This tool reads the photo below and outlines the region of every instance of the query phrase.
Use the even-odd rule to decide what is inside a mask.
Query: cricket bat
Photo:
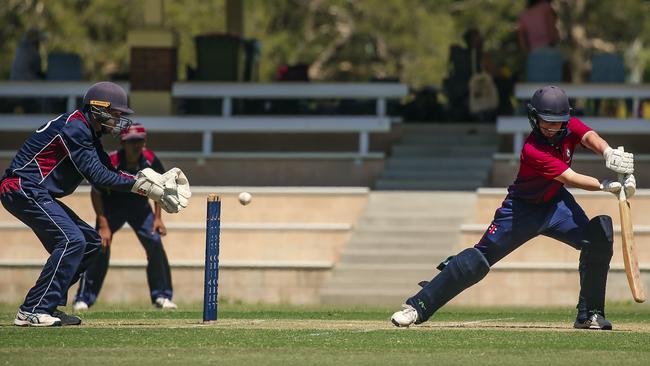
[[[622,187],[619,194],[619,206],[621,233],[622,239],[623,260],[629,286],[631,290],[634,300],[638,303],[643,303],[646,299],[645,290],[641,279],[640,272],[634,239],[632,220],[631,216],[630,205],[626,197],[624,187]],[[619,181],[623,186],[624,180],[624,174],[618,174]],[[618,147],[619,150],[623,150],[623,147]]]

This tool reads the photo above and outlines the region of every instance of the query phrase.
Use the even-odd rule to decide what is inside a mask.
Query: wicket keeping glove
[[[630,153],[608,147],[603,154],[607,168],[616,172],[620,174],[632,174],[634,171],[634,155]]]
[[[177,187],[177,194],[179,205],[183,208],[187,207],[189,203],[189,199],[191,196],[191,192],[189,182],[186,176],[180,168],[174,167],[162,175],[166,180],[174,179],[176,183]]]
[[[180,169],[175,168],[162,175],[153,171],[150,167],[138,172],[136,176],[136,181],[131,190],[135,193],[145,196],[159,203],[164,210],[169,213],[176,213],[187,206],[189,195],[189,184],[185,176]],[[182,198],[179,194],[179,181],[181,186]]]

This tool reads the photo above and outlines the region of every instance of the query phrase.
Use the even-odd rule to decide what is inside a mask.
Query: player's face
[[[128,157],[132,157],[136,158],[139,157],[145,145],[145,139],[133,139],[131,140],[122,141],[122,145],[128,158]]]
[[[540,119],[539,120],[539,126],[542,133],[545,137],[551,138],[561,131],[562,123],[563,122],[548,122],[544,120]]]

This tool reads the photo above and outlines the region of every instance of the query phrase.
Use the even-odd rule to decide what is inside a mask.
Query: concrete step
[[[377,264],[367,263],[369,264],[338,263],[335,268],[335,272],[332,277],[344,277],[348,276],[352,278],[364,279],[371,281],[380,281],[389,278],[397,277],[402,278],[406,281],[419,281],[423,279],[430,279],[434,271],[434,267],[438,265],[439,262],[432,261],[431,263],[404,264],[381,263]]]
[[[381,305],[386,306],[391,305],[395,305],[395,311],[399,310],[402,303],[411,296],[416,293],[415,289],[411,291],[407,289],[390,293],[379,291],[364,291],[361,289],[346,290],[342,289],[326,289],[321,290],[320,299],[320,304],[341,305]],[[385,316],[388,325],[391,314]]]
[[[434,242],[404,241],[397,242],[361,241],[352,239],[345,248],[344,255],[349,251],[358,250],[369,251],[392,250],[422,250],[445,254],[454,252],[458,244],[458,240],[451,239],[440,242]]]
[[[433,135],[427,134],[405,134],[400,140],[400,144],[404,144],[408,145],[413,144],[426,144],[442,146],[465,145],[470,146],[491,145],[495,145],[499,143],[499,137],[496,135],[481,135],[477,134],[473,135],[450,135],[446,134],[442,135],[438,134]]]
[[[473,158],[467,158],[463,157],[457,158],[443,158],[421,157],[395,157],[387,160],[386,163],[386,169],[404,169],[408,168],[421,169],[456,170],[457,169],[477,169],[486,170],[492,168],[492,161],[491,157]]]
[[[362,264],[369,263],[412,264],[429,264],[435,262],[439,262],[449,256],[448,251],[437,249],[439,250],[408,250],[404,249],[396,250],[392,249],[386,250],[374,249],[376,250],[346,250],[341,258],[340,263],[349,263]]]
[[[168,222],[206,222],[206,206],[208,191],[213,191],[219,194],[222,202],[222,222],[340,222],[353,223],[359,217],[365,206],[368,198],[367,190],[358,188],[350,189],[296,189],[279,187],[275,189],[260,187],[195,187],[189,206],[178,214],[168,214],[163,212],[163,221]],[[90,200],[88,187],[81,187],[73,194],[61,200],[67,205],[85,221],[94,223],[95,215]],[[251,204],[242,207],[237,198],[238,194],[244,190],[249,191],[254,196]],[[13,216],[4,209],[0,209],[0,222],[14,220]]]
[[[453,158],[479,156],[490,156],[497,151],[497,145],[480,145],[476,146],[459,144],[446,146],[441,145],[405,144],[400,144],[392,146],[392,157],[428,156],[435,157],[449,157]]]
[[[409,123],[403,125],[403,131],[404,135],[418,134],[423,135],[441,135],[452,136],[475,135],[496,135],[496,128],[494,124],[461,123],[451,123],[447,124],[443,123],[433,124],[407,124]]]
[[[446,171],[434,170],[404,169],[399,168],[401,169],[393,169],[385,170],[382,175],[382,178],[387,179],[424,179],[428,180],[443,179],[459,179],[478,180],[485,181],[488,177],[490,173],[488,170],[471,169],[455,170],[444,170]]]
[[[455,180],[428,180],[406,179],[389,179],[381,178],[375,183],[375,188],[381,190],[435,190],[442,191],[444,190],[455,191],[459,190],[472,191],[483,185],[484,180],[465,180],[461,181]]]
[[[294,230],[270,230],[222,229],[220,237],[220,258],[226,260],[268,260],[289,261],[293,260],[332,261],[337,260],[343,247],[350,237],[350,231]],[[204,229],[194,230],[168,229],[168,235],[161,239],[170,260],[203,260],[205,256],[205,233]],[[3,260],[18,259],[43,259],[47,257],[47,253],[31,230],[25,227],[13,229],[2,229],[3,241],[0,247],[0,256]],[[135,235],[131,229],[122,229],[114,235],[110,258],[118,260],[130,260],[145,259],[145,253]]]
[[[353,237],[355,242],[363,242],[363,241],[380,243],[394,241],[394,240],[406,242],[415,241],[430,241],[435,244],[441,240],[446,240],[460,235],[460,227],[451,227],[444,231],[438,230],[415,231],[411,230],[395,230],[391,229],[377,230],[369,230],[360,228],[356,228],[353,233]]]
[[[402,230],[408,229],[421,230],[435,229],[438,228],[444,229],[451,226],[455,226],[460,222],[460,218],[456,217],[434,216],[436,217],[428,216],[405,217],[401,216],[364,216],[357,222],[356,227],[368,230],[372,230],[373,227],[380,227],[380,231],[384,227],[393,227],[398,226]]]

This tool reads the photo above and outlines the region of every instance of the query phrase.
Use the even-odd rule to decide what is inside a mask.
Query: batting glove
[[[613,194],[618,198],[620,190],[621,190],[622,186],[620,182],[616,181],[607,180],[603,180],[600,185],[600,190],[602,191],[609,192]]]
[[[623,185],[625,194],[628,199],[635,195],[636,189],[636,182],[635,178],[632,173],[628,175],[626,175],[624,181]]]
[[[608,147],[603,154],[607,168],[616,172],[620,174],[632,174],[634,171],[634,155],[630,153]]]

